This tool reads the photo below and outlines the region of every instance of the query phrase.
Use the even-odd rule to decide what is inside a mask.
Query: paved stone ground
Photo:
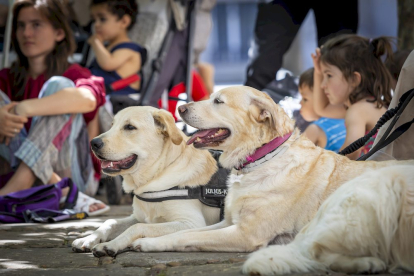
[[[96,258],[90,253],[74,253],[71,249],[71,243],[81,233],[94,230],[102,223],[109,218],[125,217],[131,213],[132,209],[130,205],[112,206],[109,212],[99,217],[90,218],[80,221],[69,221],[52,224],[0,224],[0,274],[11,275],[57,275],[61,276],[66,275],[146,275],[214,275],[227,276],[242,275],[240,271],[242,264],[249,254],[235,253],[215,253],[211,252],[189,253],[172,252],[152,253],[126,252],[119,255],[115,258],[107,257]],[[315,275],[328,275],[326,274],[311,274]]]
[[[71,243],[81,233],[94,230],[102,223],[109,218],[125,217],[130,214],[132,210],[131,206],[125,205],[113,206],[109,212],[99,217],[90,218],[80,221],[69,221],[51,224],[0,224],[0,274],[15,275],[78,275],[85,273],[93,275],[241,275],[240,270],[241,264],[246,258],[248,254],[232,253],[178,253],[174,252],[152,253],[126,252],[119,255],[115,258],[107,257],[96,258],[90,253],[74,253],[71,249]]]

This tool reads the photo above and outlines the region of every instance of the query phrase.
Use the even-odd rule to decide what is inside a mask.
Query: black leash
[[[338,153],[342,155],[346,155],[354,152],[366,144],[366,143],[371,137],[377,133],[378,129],[382,127],[389,120],[394,117],[393,121],[392,121],[384,134],[378,143],[366,154],[357,159],[357,161],[361,161],[365,160],[371,156],[377,151],[386,146],[396,139],[409,129],[413,122],[414,124],[414,119],[410,121],[405,123],[399,127],[389,136],[388,136],[392,129],[411,100],[414,96],[414,88],[404,93],[401,97],[397,106],[385,112],[378,121],[373,129],[365,136],[360,138],[352,143],[343,150]]]

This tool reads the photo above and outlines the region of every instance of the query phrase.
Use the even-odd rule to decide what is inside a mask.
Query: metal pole
[[[15,0],[9,0],[9,8],[6,26],[4,43],[3,48],[3,52],[2,61],[0,69],[4,68],[9,66],[9,56],[11,40],[12,19],[12,9],[14,1]]]
[[[187,71],[186,84],[187,102],[189,102],[193,101],[192,96],[192,79],[193,57],[194,34],[195,28],[195,16],[196,10],[197,0],[191,0],[193,1],[189,1],[188,5],[189,19],[188,24],[189,24],[188,28],[188,32],[187,65]]]

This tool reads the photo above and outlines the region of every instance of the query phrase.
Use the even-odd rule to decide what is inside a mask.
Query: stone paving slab
[[[20,269],[0,269],[0,275],[15,276],[57,276],[55,275],[64,276],[79,276],[83,275],[94,276],[109,276],[113,275],[132,276],[144,276],[148,275],[148,269],[138,268],[124,268],[121,270],[117,269],[99,268],[72,269],[69,268],[65,268],[61,269],[26,269],[23,271]]]
[[[151,267],[158,264],[163,264],[171,267],[187,265],[187,266],[196,265],[231,263],[241,263],[246,260],[248,253],[239,253],[195,252],[158,252],[154,253],[138,252],[126,252],[117,256],[115,261],[125,267],[135,266],[142,267]]]

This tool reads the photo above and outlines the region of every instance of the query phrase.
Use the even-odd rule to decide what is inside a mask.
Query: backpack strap
[[[88,214],[85,212],[76,212],[72,210],[68,209],[56,211],[57,210],[51,210],[44,208],[40,209],[34,210],[24,210],[23,215],[25,222],[47,223],[51,223],[56,222],[67,220],[79,220],[87,218]]]
[[[20,215],[12,213],[13,212],[8,212],[0,211],[0,223],[23,223],[25,222],[24,218]]]
[[[78,196],[79,191],[76,185],[77,184],[74,184],[71,178],[64,178],[59,182],[54,185],[58,187],[62,190],[64,188],[69,187],[69,191],[66,197],[65,203],[64,204],[63,209],[73,209],[76,204]]]

